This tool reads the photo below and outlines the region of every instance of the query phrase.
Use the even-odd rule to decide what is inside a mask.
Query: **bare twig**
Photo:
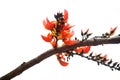
[[[109,38],[95,38],[83,41],[81,41],[73,45],[65,45],[65,46],[54,49],[51,49],[41,54],[35,58],[34,58],[27,62],[24,62],[19,66],[15,69],[5,75],[0,78],[0,80],[9,80],[17,76],[18,75],[19,75],[24,71],[35,65],[39,63],[43,60],[57,53],[69,50],[69,49],[73,49],[80,46],[85,46],[90,45],[91,46],[95,46],[103,44],[116,44],[120,43],[120,36],[115,36],[117,37]]]

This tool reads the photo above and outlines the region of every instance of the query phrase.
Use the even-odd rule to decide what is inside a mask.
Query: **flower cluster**
[[[74,44],[78,42],[78,40],[74,39],[72,39],[73,34],[74,36],[74,31],[70,29],[74,26],[72,24],[71,26],[68,22],[68,12],[65,8],[64,13],[58,12],[58,13],[54,15],[55,19],[56,20],[50,21],[47,17],[46,20],[43,21],[43,24],[45,28],[46,29],[50,31],[47,35],[48,36],[45,36],[41,35],[42,39],[47,42],[49,42],[52,46],[53,48],[57,48],[59,46],[58,42],[60,39],[63,43],[62,46],[66,45],[70,45]],[[80,52],[88,53],[90,49],[90,46],[86,46],[82,47],[78,47],[72,50],[72,51],[70,50],[65,52],[57,53],[56,52],[57,59],[62,66],[67,66],[69,64],[67,58],[68,57],[70,56],[69,52],[71,52],[75,51],[77,53],[82,53]],[[88,34],[88,29],[83,36],[88,35],[88,36],[92,34]]]

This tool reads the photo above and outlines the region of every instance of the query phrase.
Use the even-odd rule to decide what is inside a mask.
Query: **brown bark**
[[[84,41],[81,41],[73,45],[65,45],[65,46],[54,49],[51,49],[41,54],[35,58],[34,58],[27,62],[24,62],[19,66],[15,69],[5,75],[0,78],[0,80],[9,80],[17,76],[18,75],[19,75],[24,71],[35,65],[39,63],[43,60],[57,53],[69,50],[69,49],[73,49],[80,46],[87,46],[85,45],[95,46],[103,44],[116,44],[120,43],[120,36],[115,36],[117,37],[109,38],[99,38],[93,39],[95,38]]]

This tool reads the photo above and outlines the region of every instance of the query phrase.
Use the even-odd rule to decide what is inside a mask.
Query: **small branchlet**
[[[76,53],[72,53],[72,55],[77,55],[87,59],[90,60],[97,62],[98,65],[101,65],[99,64],[107,66],[110,68],[111,68],[112,72],[114,70],[116,70],[120,71],[120,63],[118,62],[113,62],[113,60],[111,59],[107,59],[106,55],[102,56],[102,54],[94,55],[92,51],[88,56],[85,56],[83,52],[79,53],[81,54]]]
[[[88,34],[89,30],[88,28],[84,33],[82,29],[81,31],[82,41],[87,40],[92,34],[93,33],[89,33]]]
[[[101,36],[96,36],[93,38],[110,38],[113,34],[114,36],[115,30],[116,32],[117,27],[113,28],[110,28],[110,31],[102,34]]]

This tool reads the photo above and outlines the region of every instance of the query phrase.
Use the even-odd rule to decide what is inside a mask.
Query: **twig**
[[[70,49],[74,49],[74,48],[82,46],[86,46],[90,45],[91,46],[95,46],[103,44],[116,44],[120,43],[120,36],[115,36],[117,37],[109,38],[95,38],[83,41],[78,42],[78,43],[71,45],[65,45],[65,46],[54,49],[51,49],[41,54],[35,58],[34,58],[27,62],[24,62],[19,66],[15,69],[5,75],[0,78],[0,80],[9,80],[17,76],[18,75],[19,75],[24,71],[39,63],[43,60],[57,53],[66,51]]]

